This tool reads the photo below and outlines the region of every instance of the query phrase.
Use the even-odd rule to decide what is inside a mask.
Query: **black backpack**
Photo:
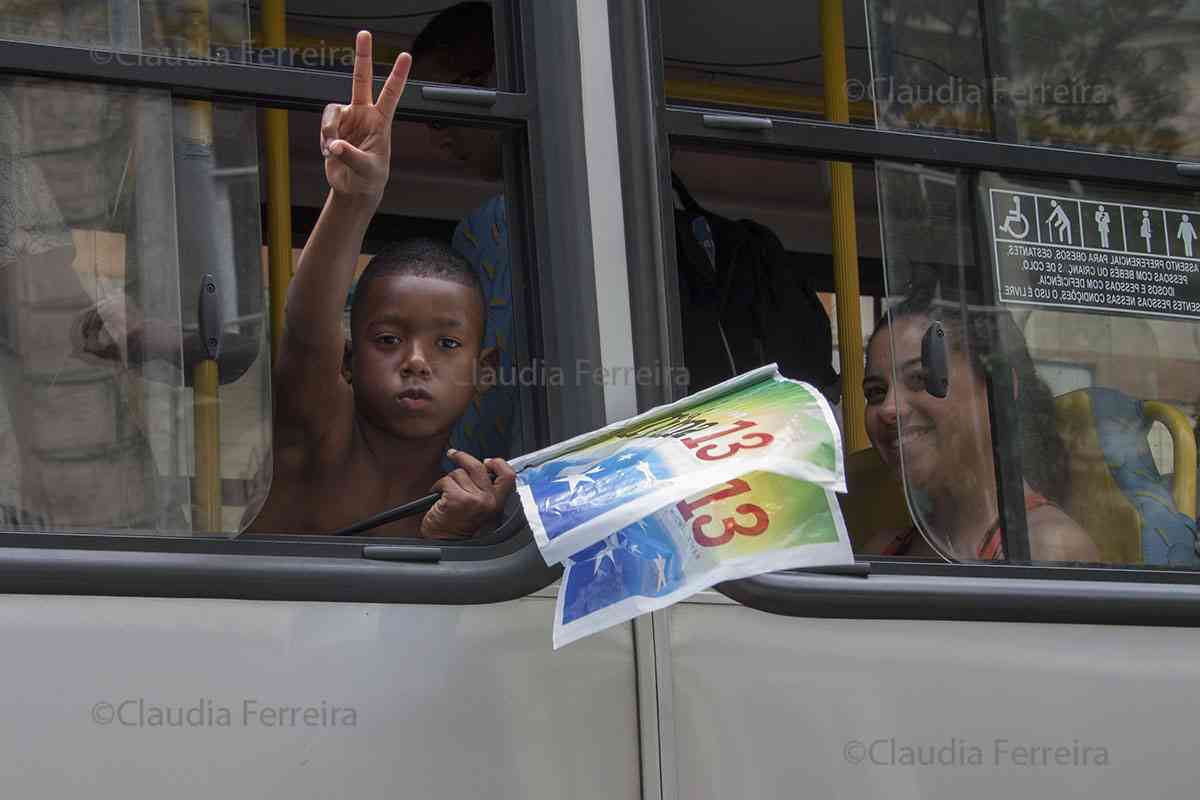
[[[676,235],[684,357],[689,374],[689,393],[705,388],[764,364],[776,362],[784,376],[809,382],[828,394],[835,393],[838,376],[832,365],[832,331],[827,311],[800,271],[789,262],[780,239],[768,228],[751,220],[734,221],[706,210],[698,204],[674,173],[671,181],[684,207],[675,211]]]

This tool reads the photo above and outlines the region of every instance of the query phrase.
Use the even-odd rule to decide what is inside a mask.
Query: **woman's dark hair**
[[[941,322],[952,350],[966,355],[972,368],[984,381],[992,367],[1006,364],[1015,376],[1021,433],[1021,458],[1024,477],[1035,490],[1052,500],[1061,502],[1067,489],[1067,454],[1056,423],[1054,398],[1045,381],[1038,375],[1023,335],[1008,311],[1003,309],[971,307],[968,311],[958,304],[933,299],[927,294],[915,294],[890,307],[879,321],[868,344],[893,321],[911,317],[923,317]]]

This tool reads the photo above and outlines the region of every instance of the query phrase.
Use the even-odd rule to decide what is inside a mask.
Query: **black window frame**
[[[562,567],[545,565],[514,497],[508,504],[503,525],[483,541],[456,543],[292,535],[264,535],[172,537],[98,529],[85,532],[0,530],[0,591],[7,593],[221,598],[302,601],[464,604],[499,602],[524,597],[556,581]],[[397,108],[397,120],[463,122],[516,132],[520,147],[507,148],[505,170],[514,263],[513,293],[528,322],[527,338],[518,336],[518,364],[540,357],[546,363],[571,363],[575,358],[600,362],[598,325],[579,324],[595,314],[594,266],[583,132],[579,29],[576,5],[555,0],[495,0],[498,65],[504,83],[523,91],[496,91],[410,81]],[[98,59],[91,48],[0,39],[0,76],[45,78],[169,91],[172,98],[251,103],[258,107],[318,111],[349,96],[349,74],[324,70],[202,60],[129,52]],[[599,427],[605,422],[601,386],[542,386],[526,409],[538,447]],[[376,76],[374,90],[378,94],[385,77]]]
[[[666,102],[664,86],[659,0],[633,0],[609,5],[628,256],[638,366],[655,362],[683,366],[669,153],[671,143],[750,151],[760,155],[829,159],[873,166],[880,161],[1046,177],[1079,178],[1144,189],[1198,189],[1199,165],[1165,159],[1036,146],[976,138],[897,131],[803,119],[779,114]],[[873,556],[852,567],[778,572],[719,584],[716,590],[747,607],[786,616],[865,619],[956,620],[1200,627],[1200,572],[1138,566],[1074,567],[1049,564],[954,564]],[[669,387],[639,389],[639,411],[673,399]],[[814,22],[820,9],[812,2]]]

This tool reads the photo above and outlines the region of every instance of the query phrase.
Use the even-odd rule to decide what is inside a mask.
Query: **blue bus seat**
[[[1196,450],[1190,426],[1179,410],[1162,403],[1146,403],[1109,388],[1088,388],[1067,393],[1055,399],[1058,426],[1068,452],[1070,479],[1064,510],[1092,536],[1105,562],[1122,564],[1197,565],[1194,501]],[[1164,420],[1172,436],[1174,455],[1173,486],[1168,488],[1166,479],[1159,473],[1149,449],[1148,434],[1154,420]],[[1178,502],[1174,487],[1182,492],[1191,487],[1193,500]]]

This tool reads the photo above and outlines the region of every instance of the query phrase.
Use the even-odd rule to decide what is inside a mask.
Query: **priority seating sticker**
[[[995,259],[998,300],[1002,302],[1194,319],[1200,317],[1200,211],[1114,202],[1104,200],[989,188],[991,235]]]

